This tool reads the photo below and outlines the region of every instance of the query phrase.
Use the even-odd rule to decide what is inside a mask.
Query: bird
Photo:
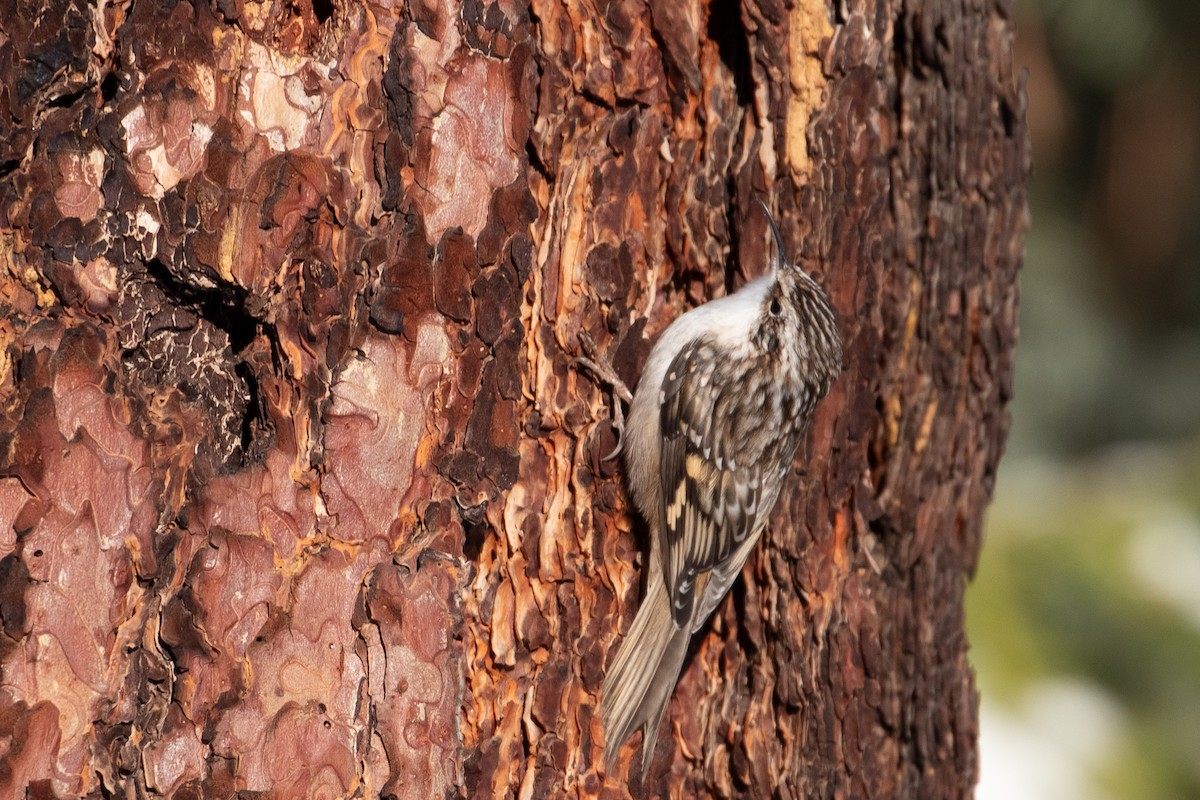
[[[609,383],[631,407],[624,421],[616,403],[619,444],[610,459],[623,452],[627,483],[650,532],[647,588],[634,620],[602,681],[600,710],[605,737],[605,763],[611,765],[627,738],[642,729],[641,775],[648,770],[660,726],[681,671],[690,641],[728,592],[760,537],[783,486],[814,407],[828,392],[842,369],[843,350],[835,312],[822,288],[787,256],[784,240],[766,204],[760,200],[776,245],[769,272],[733,293],[703,304],[678,317],[653,345],[634,392],[630,393],[612,367],[595,353],[594,343],[584,338],[592,357],[576,359]]]

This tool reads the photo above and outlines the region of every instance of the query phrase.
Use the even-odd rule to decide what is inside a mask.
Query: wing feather
[[[660,475],[664,501],[664,577],[673,618],[678,626],[693,628],[701,624],[731,585],[746,558],[779,491],[782,475],[776,470],[765,476],[760,469],[764,449],[779,444],[763,440],[760,427],[745,414],[757,400],[736,394],[745,384],[736,377],[739,365],[723,357],[708,339],[698,338],[680,350],[667,369],[662,386]],[[697,584],[703,584],[703,594],[697,603]],[[734,424],[714,425],[714,420],[732,420]]]

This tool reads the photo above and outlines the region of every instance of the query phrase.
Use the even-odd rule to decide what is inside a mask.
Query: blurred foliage
[[[1185,0],[1030,0],[1018,6],[1018,63],[1028,65],[1029,121],[1035,159],[1030,201],[1032,222],[1022,283],[1021,336],[1011,446],[1015,452],[1084,452],[1093,447],[1134,438],[1168,439],[1200,431],[1200,2]]]
[[[1123,712],[1118,748],[1095,767],[1093,778],[1114,798],[1200,798],[1200,497],[1200,440],[1185,444],[1117,447],[1088,459],[1065,462],[1024,457],[1008,461],[989,520],[989,539],[967,602],[973,657],[985,702],[1015,707],[1042,681],[1068,679],[1104,692]],[[983,769],[986,778],[989,754],[984,746]]]
[[[1029,121],[1035,159],[1030,197],[1032,221],[1022,279],[1021,326],[1009,453],[1003,463],[977,578],[968,595],[968,623],[984,706],[981,797],[1200,798],[1200,0],[1017,0],[1017,63],[1028,66]],[[1052,771],[1075,754],[1079,781],[1016,780],[995,770]],[[1028,744],[1056,741],[1055,758],[1039,760],[1011,742],[1014,737]],[[1010,744],[989,737],[989,719]]]

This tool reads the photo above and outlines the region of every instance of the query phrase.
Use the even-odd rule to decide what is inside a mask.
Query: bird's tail
[[[668,596],[661,576],[654,575],[632,626],[605,678],[602,689],[601,710],[606,739],[605,760],[610,764],[626,739],[640,726],[643,730],[642,775],[648,767],[661,721],[678,678],[689,643],[690,631],[676,626],[670,612]]]

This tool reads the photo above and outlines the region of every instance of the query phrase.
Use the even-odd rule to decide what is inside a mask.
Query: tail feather
[[[643,730],[642,774],[648,767],[660,725],[680,672],[690,639],[690,630],[676,626],[670,612],[668,596],[661,577],[656,576],[651,582],[634,622],[605,678],[602,689],[601,712],[606,736],[605,759],[610,764],[625,741],[640,726]]]

